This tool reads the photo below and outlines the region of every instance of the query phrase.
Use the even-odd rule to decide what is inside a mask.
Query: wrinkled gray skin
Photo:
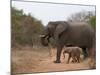
[[[65,47],[64,51],[63,52],[63,56],[65,59],[65,54],[68,53],[69,55],[67,63],[69,63],[70,59],[72,58],[73,63],[74,62],[78,62],[79,64],[80,60],[81,48],[77,47]]]
[[[53,22],[49,22],[46,28],[46,32],[42,38],[41,36],[41,43],[45,46],[47,46],[49,42],[49,39],[52,37],[52,38],[56,39],[56,44],[57,50],[56,61],[53,62],[58,63],[62,62],[60,60],[60,58],[62,49],[64,46],[65,45],[67,46],[69,44],[83,48],[87,48],[89,53],[89,57],[94,58],[95,58],[95,52],[96,54],[95,47],[95,33],[92,28],[88,24],[83,22],[77,23],[74,22],[70,23],[69,23],[65,21],[55,21]],[[47,39],[48,41],[46,41]]]

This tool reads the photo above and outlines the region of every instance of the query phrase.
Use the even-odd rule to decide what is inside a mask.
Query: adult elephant
[[[58,21],[51,21],[53,22],[49,22],[46,28],[45,33],[45,34],[41,36],[41,41],[44,46],[47,46],[49,42],[49,40],[52,36],[56,41],[57,53],[56,57],[56,61],[53,62],[58,63],[62,62],[60,60],[60,58],[62,49],[65,45],[69,45],[69,44],[71,45],[78,46],[82,48],[87,48],[89,53],[89,57],[94,58],[95,58],[95,51],[96,53],[95,48],[95,33],[91,27],[91,26],[87,24],[89,23],[80,22],[76,22],[78,23],[74,22]]]

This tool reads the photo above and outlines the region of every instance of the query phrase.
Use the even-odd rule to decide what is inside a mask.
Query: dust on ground
[[[11,56],[12,61],[11,65],[12,69],[12,73],[16,74],[25,73],[34,73],[43,72],[47,72],[62,71],[69,71],[78,70],[82,70],[89,69],[89,66],[87,61],[82,61],[79,63],[71,63],[71,61],[68,65],[67,62],[66,64],[68,56],[66,53],[66,57],[64,60],[62,54],[61,56],[61,63],[53,63],[54,59],[55,61],[56,53],[56,49],[47,50],[47,51],[41,48],[39,50],[32,48],[23,48],[21,49],[12,49]]]

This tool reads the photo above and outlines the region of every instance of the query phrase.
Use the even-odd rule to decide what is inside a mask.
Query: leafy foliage
[[[90,16],[89,22],[94,29],[96,29],[96,16],[92,16],[91,18]]]
[[[44,27],[41,21],[36,19],[36,18],[31,16],[30,14],[26,15],[23,11],[24,10],[19,10],[13,7],[12,6],[11,15],[11,24],[12,22],[11,26],[12,32],[11,30],[12,37],[11,41],[12,43],[12,47],[20,45],[22,46],[23,45],[28,45],[39,44],[39,39],[38,41],[39,37],[39,33],[40,35],[44,29]]]
[[[82,22],[80,21],[85,22],[86,22],[90,24],[95,30],[96,26],[96,19],[95,12],[93,11],[80,11],[82,12],[75,13],[71,15],[70,16],[68,19],[69,22]]]

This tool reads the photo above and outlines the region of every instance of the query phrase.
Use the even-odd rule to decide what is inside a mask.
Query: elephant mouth
[[[41,40],[41,44],[44,46],[48,46],[49,40],[48,41],[48,36],[44,35],[42,35],[40,36]]]

